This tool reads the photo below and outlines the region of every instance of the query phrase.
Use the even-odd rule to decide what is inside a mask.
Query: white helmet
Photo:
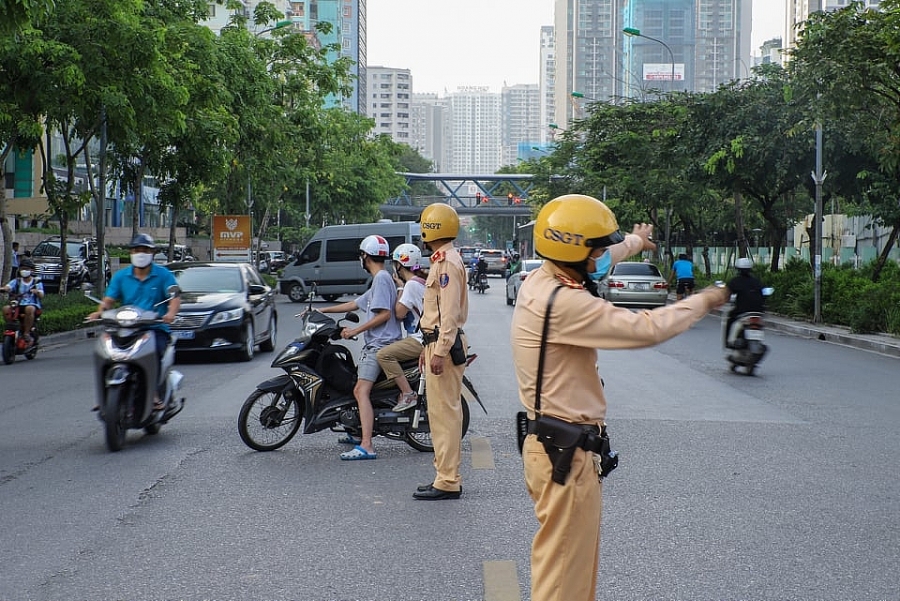
[[[735,269],[752,269],[753,265],[752,261],[748,258],[744,257],[740,257],[735,262]]]
[[[372,257],[379,257],[386,258],[390,257],[389,245],[386,239],[377,235],[370,235],[363,239],[359,247],[360,251]]]
[[[413,270],[421,268],[422,260],[422,255],[421,251],[416,245],[405,243],[395,248],[392,257],[393,261],[397,262],[408,269]]]

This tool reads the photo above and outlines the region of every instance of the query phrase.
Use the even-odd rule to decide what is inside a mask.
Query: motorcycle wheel
[[[14,362],[16,350],[15,347],[15,338],[12,336],[5,336],[3,340],[2,351],[2,358],[4,363],[8,365]]]
[[[36,342],[29,351],[25,353],[25,356],[27,360],[32,360],[36,357],[38,350],[38,346]]]
[[[238,430],[242,441],[252,449],[263,452],[275,450],[281,447],[292,439],[299,429],[302,421],[302,409],[300,403],[296,400],[292,401],[282,410],[278,408],[278,402],[281,398],[281,394],[257,389],[246,399],[241,408],[238,419]]]
[[[434,452],[434,447],[429,426],[426,418],[425,423],[422,425],[422,418],[427,417],[423,415],[420,419],[420,426],[418,430],[414,431],[407,431],[405,441],[408,445],[420,452]],[[461,438],[464,437],[468,430],[470,419],[470,411],[467,400],[460,398],[462,413],[462,419]]]
[[[114,386],[107,391],[106,410],[104,415],[105,429],[105,434],[107,447],[110,452],[117,452],[123,448],[126,436],[127,430],[125,426],[125,421],[127,409],[126,401],[126,396],[120,386]]]

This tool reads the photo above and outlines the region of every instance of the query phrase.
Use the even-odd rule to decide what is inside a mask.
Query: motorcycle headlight
[[[135,325],[140,317],[140,314],[136,311],[129,308],[119,310],[116,314],[116,322],[121,327],[131,327]]]
[[[242,318],[243,310],[239,308],[231,310],[219,312],[213,316],[210,322],[211,326],[216,324],[239,320]]]

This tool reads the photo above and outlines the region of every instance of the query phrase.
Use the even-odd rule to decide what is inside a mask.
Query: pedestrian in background
[[[10,277],[14,279],[17,277],[19,265],[19,242],[13,242],[12,244],[11,273]]]
[[[462,260],[453,243],[459,232],[459,218],[455,210],[447,204],[437,203],[425,207],[420,218],[422,240],[431,251],[431,266],[426,282],[422,316],[420,323],[425,347],[419,361],[419,367],[426,380],[429,421],[434,449],[434,463],[436,475],[432,483],[419,486],[413,496],[419,500],[459,499],[461,495],[461,480],[460,475],[462,424],[461,389],[466,359],[467,341],[462,328],[466,321],[468,313],[466,271]]]
[[[511,341],[520,399],[528,412],[523,449],[525,482],[539,523],[531,548],[531,601],[594,601],[598,567],[602,502],[601,459],[609,459],[608,440],[604,448],[606,401],[597,367],[597,349],[629,349],[653,346],[682,332],[728,298],[728,290],[711,287],[680,303],[640,313],[617,307],[598,297],[597,284],[615,263],[644,250],[654,250],[651,225],[636,224],[631,235],[621,236],[613,211],[597,199],[581,195],[563,195],[542,207],[534,226],[535,250],[546,261],[522,283],[512,318]]]

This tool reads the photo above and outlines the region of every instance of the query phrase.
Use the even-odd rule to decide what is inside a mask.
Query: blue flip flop
[[[345,461],[366,460],[373,460],[377,458],[377,454],[368,452],[363,448],[358,445],[351,450],[340,454],[340,459]]]
[[[337,442],[340,444],[348,444],[356,446],[360,444],[361,440],[353,437],[349,434],[345,434],[345,435],[339,438]]]

